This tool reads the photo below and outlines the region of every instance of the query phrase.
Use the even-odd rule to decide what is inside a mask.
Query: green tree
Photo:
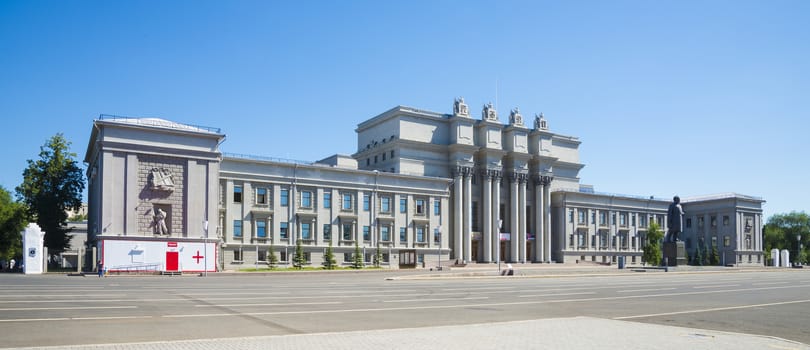
[[[719,253],[716,245],[713,244],[710,250],[709,257],[709,264],[713,266],[718,265],[720,262]]]
[[[703,258],[701,264],[701,266],[708,265],[710,265],[710,252],[708,246],[704,245],[703,249],[704,255],[703,253]]]
[[[357,241],[355,241],[355,248],[354,253],[352,257],[352,261],[351,268],[356,269],[361,269],[364,267],[363,256],[362,252]]]
[[[331,270],[335,269],[337,264],[334,254],[331,239],[324,255],[324,262],[323,260],[324,269]]]
[[[660,265],[662,257],[661,244],[661,240],[663,237],[663,233],[658,225],[656,221],[651,221],[647,233],[647,239],[643,248],[643,253],[642,257],[644,261],[654,266]]]
[[[703,264],[703,254],[702,254],[700,246],[697,246],[696,248],[696,252],[695,257],[693,261],[693,265],[698,266],[702,266]]]
[[[20,234],[28,223],[26,206],[19,202],[12,201],[11,193],[4,188],[0,186],[0,260],[20,259],[22,255],[21,238]]]
[[[49,254],[58,254],[70,248],[69,228],[67,228],[67,210],[77,211],[81,206],[82,194],[85,185],[83,173],[75,158],[75,153],[69,152],[70,143],[64,138],[62,134],[58,133],[46,142],[40,149],[39,160],[28,160],[28,166],[23,173],[23,183],[16,188],[17,196],[27,206],[29,219],[36,222],[45,233],[44,242],[49,249]]]
[[[382,256],[379,244],[376,246],[373,262],[375,268],[379,268],[381,266]]]
[[[301,239],[297,239],[299,240],[296,240],[296,244],[295,253],[293,259],[293,267],[297,269],[302,269],[304,264],[306,263],[306,261],[302,246]]]
[[[267,257],[270,267],[270,268],[274,268],[277,266],[278,262],[278,257],[275,252],[275,248],[271,240],[271,244],[268,250],[268,259]]]
[[[777,214],[770,217],[764,227],[763,238],[763,247],[766,258],[770,260],[770,253],[771,249],[786,249],[790,251],[791,255],[797,258],[806,257],[810,248],[810,219],[810,215],[804,212],[799,212],[793,211],[786,214]],[[800,260],[796,259],[797,263]]]

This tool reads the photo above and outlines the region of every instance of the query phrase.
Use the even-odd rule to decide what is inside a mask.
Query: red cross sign
[[[200,263],[200,259],[203,259],[204,257],[205,256],[201,256],[199,250],[197,250],[197,252],[195,256],[192,256],[193,259],[196,259],[196,263],[198,264]]]

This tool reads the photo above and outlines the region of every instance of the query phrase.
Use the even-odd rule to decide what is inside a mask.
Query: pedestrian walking
[[[104,270],[103,265],[101,260],[98,260],[97,267],[98,273],[98,277],[100,278],[104,276]]]

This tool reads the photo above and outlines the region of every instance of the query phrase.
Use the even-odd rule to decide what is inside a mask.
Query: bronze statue
[[[667,212],[668,218],[668,229],[665,238],[664,242],[675,242],[679,241],[678,236],[682,231],[683,225],[683,217],[684,213],[678,196],[673,197],[673,203],[670,204]]]

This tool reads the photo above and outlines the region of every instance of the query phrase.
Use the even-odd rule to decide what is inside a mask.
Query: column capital
[[[472,167],[464,166],[454,166],[451,170],[453,178],[462,176],[465,177],[471,176],[474,174],[474,170]]]
[[[528,174],[513,171],[508,173],[508,177],[510,182],[525,183],[527,182],[529,178]]]
[[[544,175],[538,174],[532,175],[532,179],[536,186],[537,185],[542,186],[546,186],[550,185],[553,180],[553,176]]]

